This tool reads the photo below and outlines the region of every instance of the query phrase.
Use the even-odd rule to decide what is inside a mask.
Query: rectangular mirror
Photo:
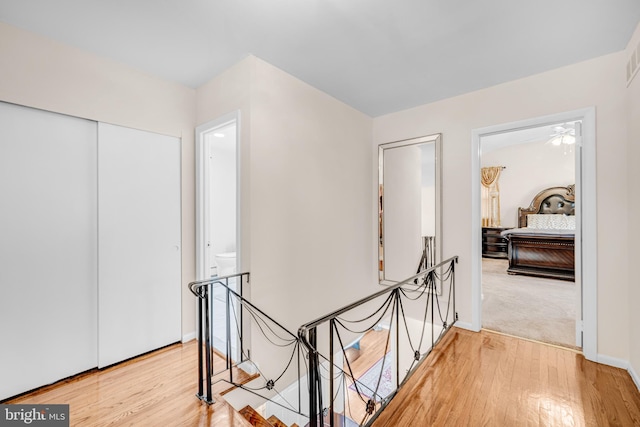
[[[379,284],[393,284],[404,280],[414,275],[419,271],[437,264],[441,259],[441,134],[382,144],[379,145]]]

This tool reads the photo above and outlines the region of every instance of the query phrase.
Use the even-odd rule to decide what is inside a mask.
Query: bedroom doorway
[[[577,311],[581,300],[581,285],[574,282],[574,248],[575,215],[573,190],[576,178],[575,167],[575,129],[577,122],[562,122],[485,136],[480,140],[482,181],[482,327],[489,330],[570,348],[579,347],[576,334]]]
[[[574,348],[582,348],[587,358],[596,358],[595,314],[596,267],[595,248],[595,230],[595,183],[595,168],[590,167],[595,157],[595,111],[587,109],[476,130],[473,135],[474,152],[478,153],[474,162],[474,205],[472,223],[474,233],[473,298],[473,329],[485,328],[526,338]],[[565,187],[575,185],[575,217],[570,219],[575,221],[575,281],[540,276],[539,271],[525,274],[508,274],[507,244],[501,232],[519,227],[517,211],[519,207],[527,208],[540,191],[553,187]],[[500,200],[499,210],[493,209],[495,217],[482,219],[481,167],[495,166]],[[568,137],[552,140],[557,135],[570,135],[573,140]],[[535,221],[551,219],[533,217]],[[497,191],[492,188],[493,197]]]

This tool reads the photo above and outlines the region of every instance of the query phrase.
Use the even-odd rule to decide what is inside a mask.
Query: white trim
[[[471,224],[472,228],[471,239],[471,274],[472,330],[480,330],[482,324],[481,317],[481,251],[480,173],[481,137],[510,131],[575,120],[582,120],[583,136],[582,144],[581,171],[581,211],[582,231],[581,235],[582,257],[580,266],[582,282],[583,353],[588,360],[597,361],[597,245],[596,178],[596,119],[594,106],[582,109],[472,130],[471,152]]]
[[[639,391],[640,391],[640,377],[634,369],[632,365],[630,364],[629,363],[628,371],[631,377]]]
[[[630,362],[626,360],[600,354],[597,354],[597,362],[602,364],[626,370],[629,374],[634,383],[640,392],[640,377],[634,369]]]
[[[583,332],[583,353],[587,359],[594,360],[597,353],[597,292],[598,288],[597,277],[597,216],[596,189],[597,185],[596,174],[596,114],[595,107],[583,110],[582,139],[583,144],[581,164],[582,175],[581,179],[582,189],[581,193],[582,201],[581,205],[582,241],[582,278]]]
[[[453,325],[462,329],[468,330],[474,332],[480,332],[480,329],[475,329],[472,323],[458,321]]]
[[[194,331],[192,331],[182,336],[182,343],[186,343],[195,339],[196,339],[196,332]]]
[[[629,370],[630,366],[628,361],[626,360],[600,354],[598,354],[596,362],[602,364],[626,370]]]

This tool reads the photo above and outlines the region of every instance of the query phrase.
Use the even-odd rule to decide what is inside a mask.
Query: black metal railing
[[[300,327],[298,336],[308,349],[309,427],[345,425],[348,418],[362,425],[370,425],[441,339],[457,320],[455,308],[455,266],[458,260],[456,256],[424,270],[405,280]]]
[[[243,346],[244,342],[242,335],[244,331],[242,317],[238,322],[239,326],[240,360],[233,360],[231,336],[231,329],[232,323],[230,319],[231,304],[229,304],[232,294],[242,299],[244,284],[249,282],[249,273],[241,273],[222,277],[216,277],[206,280],[191,282],[188,286],[191,292],[198,297],[197,317],[198,353],[198,398],[210,404],[214,403],[212,387],[212,380],[214,373],[214,360],[215,350],[213,342],[215,337],[213,316],[214,312],[215,291],[219,291],[225,303],[223,305],[225,321],[219,330],[225,338],[225,351],[223,355],[225,370],[229,371],[229,381],[233,383],[233,365],[241,363],[245,361],[242,357],[245,353]],[[238,291],[232,290],[230,285]]]
[[[455,308],[455,266],[459,257],[452,257],[405,280],[302,326],[295,335],[244,297],[244,286],[249,283],[249,272],[189,283],[189,290],[198,297],[198,398],[209,404],[214,402],[214,385],[222,382],[253,396],[245,396],[249,400],[262,399],[262,412],[277,415],[299,425],[320,426],[349,425],[347,418],[361,425],[370,425],[434,347],[457,320]],[[251,373],[251,382],[246,383],[238,378],[239,367]]]
[[[214,403],[214,385],[223,382],[235,389],[254,396],[249,400],[269,403],[271,411],[279,411],[281,418],[283,413],[296,422],[306,424],[308,420],[308,410],[302,411],[308,398],[302,396],[304,387],[300,387],[300,381],[306,373],[306,348],[301,345],[299,338],[243,296],[244,288],[249,282],[249,272],[189,283],[189,290],[198,297],[198,392],[197,397],[208,404]],[[249,383],[239,376],[251,378]],[[220,367],[215,369],[214,357]],[[259,349],[252,353],[251,347]]]

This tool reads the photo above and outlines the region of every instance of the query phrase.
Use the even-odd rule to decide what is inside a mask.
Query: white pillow
[[[575,215],[553,214],[529,214],[527,217],[527,228],[540,229],[563,230],[575,230]]]

